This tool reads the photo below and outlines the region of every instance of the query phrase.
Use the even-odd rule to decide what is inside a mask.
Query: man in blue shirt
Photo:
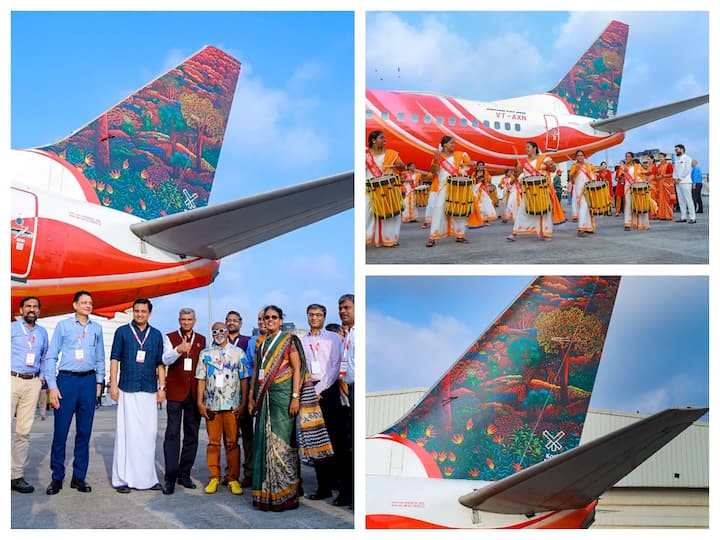
[[[35,407],[38,400],[39,391],[43,383],[42,377],[48,345],[48,336],[45,329],[36,324],[40,311],[40,302],[38,298],[32,296],[21,299],[19,306],[20,319],[11,323],[11,411],[15,413],[15,437],[13,441],[11,453],[11,490],[30,494],[35,488],[24,480],[24,468],[27,462],[30,434],[34,418]]]
[[[118,328],[115,333],[111,351],[110,376],[110,397],[118,403],[112,471],[112,485],[120,493],[129,493],[132,488],[140,490],[162,490],[155,466],[155,447],[158,421],[157,404],[165,401],[165,367],[162,361],[163,351],[163,334],[149,325],[148,320],[152,310],[150,299],[140,298],[133,303],[133,322]]]
[[[695,207],[696,213],[703,213],[702,191],[703,183],[702,173],[698,165],[697,160],[693,159],[691,162],[692,197]]]
[[[82,492],[90,492],[91,488],[85,481],[89,460],[89,444],[94,416],[96,400],[104,386],[105,368],[105,358],[102,327],[88,318],[94,306],[91,295],[88,291],[77,291],[73,299],[74,316],[63,320],[56,327],[47,353],[44,374],[49,390],[51,406],[56,410],[54,416],[54,429],[50,460],[52,479],[47,489],[47,495],[55,495],[61,490],[65,474],[65,452],[66,442],[73,416],[77,419],[71,487]]]

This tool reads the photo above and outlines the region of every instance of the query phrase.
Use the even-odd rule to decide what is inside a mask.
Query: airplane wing
[[[131,230],[144,241],[158,248],[185,256],[193,256],[211,259],[218,259],[233,253],[346,210],[353,206],[353,189],[354,173],[351,171],[252,196],[145,221],[131,225]]]
[[[624,132],[629,130],[678,113],[707,103],[709,102],[709,94],[696,97],[633,113],[595,121],[590,123],[590,126],[597,130],[609,133],[620,132]]]
[[[647,459],[709,410],[705,408],[675,408],[666,410],[540,463],[460,497],[459,502],[465,506],[482,511],[530,515],[541,512],[585,507]]]

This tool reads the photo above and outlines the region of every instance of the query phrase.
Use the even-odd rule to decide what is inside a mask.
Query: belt
[[[93,370],[83,371],[60,370],[59,370],[58,374],[66,374],[74,376],[82,377],[97,373],[96,372],[93,368]]]
[[[26,380],[30,380],[35,378],[38,377],[39,373],[28,374],[18,373],[14,371],[11,371],[11,376]]]

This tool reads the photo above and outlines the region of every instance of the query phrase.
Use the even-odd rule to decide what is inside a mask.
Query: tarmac
[[[165,495],[160,491],[133,491],[128,494],[118,494],[110,484],[115,428],[116,406],[104,406],[96,409],[90,446],[89,469],[85,480],[92,486],[92,493],[82,493],[70,488],[75,430],[71,429],[66,450],[66,476],[62,491],[50,497],[45,492],[51,479],[49,458],[53,429],[53,412],[48,410],[46,421],[36,417],[31,433],[29,458],[24,477],[36,489],[31,495],[11,491],[11,529],[18,529],[317,529],[353,529],[354,513],[347,507],[335,507],[330,504],[331,499],[313,501],[301,496],[299,509],[280,512],[264,512],[253,508],[249,487],[240,496],[234,495],[223,485],[216,494],[205,494],[203,488],[209,479],[206,459],[207,433],[203,422],[200,428],[200,441],[192,477],[198,488],[193,490],[177,486],[173,495]],[[166,419],[165,408],[158,412],[158,431],[155,460],[160,482],[165,469],[162,450]],[[317,487],[314,469],[304,464],[301,472],[305,493],[314,493]]]
[[[366,263],[371,264],[709,264],[709,213],[708,196],[703,195],[704,212],[697,215],[697,223],[693,224],[674,222],[681,215],[676,211],[673,221],[650,220],[650,230],[640,231],[633,229],[625,232],[623,216],[596,216],[596,231],[584,237],[577,237],[577,222],[571,222],[570,207],[566,199],[561,203],[569,221],[555,226],[551,242],[539,241],[535,235],[517,236],[513,243],[505,239],[512,231],[513,222],[503,223],[499,219],[480,229],[468,229],[466,235],[469,244],[461,244],[450,238],[437,240],[432,248],[425,247],[430,230],[420,228],[426,209],[419,208],[420,222],[402,223],[399,245],[393,248],[366,246]],[[496,210],[500,213],[503,203]]]

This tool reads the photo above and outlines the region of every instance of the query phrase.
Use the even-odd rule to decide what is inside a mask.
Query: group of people
[[[208,439],[206,460],[210,478],[203,491],[212,495],[224,484],[236,496],[251,487],[253,506],[262,510],[279,511],[296,508],[302,492],[300,458],[314,462],[319,489],[307,497],[314,500],[332,498],[332,490],[339,491],[332,505],[353,507],[354,295],[346,294],[339,299],[338,312],[342,325],[325,325],[326,307],[315,303],[306,308],[310,332],[301,338],[282,330],[284,312],[276,305],[265,306],[257,316],[258,336],[241,335],[242,319],[237,311],[228,311],[225,320],[212,323],[210,340],[195,331],[196,317],[192,307],[179,310],[179,329],[164,335],[149,323],[153,306],[147,297],[134,300],[131,322],[116,329],[110,353],[109,395],[117,404],[111,484],[119,494],[139,490],[156,490],[171,496],[178,485],[190,490],[197,487],[191,476],[198,448],[200,422],[204,417]],[[37,323],[41,308],[40,298],[29,296],[19,302],[19,317],[11,323],[11,419],[15,424],[11,461],[11,490],[28,494],[35,490],[24,478],[37,397],[44,382],[48,385],[50,405],[54,410],[54,428],[50,456],[51,480],[45,492],[53,496],[62,490],[65,478],[65,448],[73,416],[76,430],[70,487],[86,494],[93,490],[86,480],[89,462],[89,447],[96,403],[105,383],[105,352],[102,327],[90,318],[93,307],[91,292],[78,290],[73,299],[73,316],[59,322],[50,341],[47,331]],[[163,444],[165,472],[161,483],[154,464],[158,421],[157,404],[167,401],[167,421]],[[223,445],[226,461],[224,471],[220,461]]]
[[[416,197],[422,192],[425,213],[422,228],[430,229],[426,247],[433,247],[438,239],[453,237],[457,243],[467,244],[466,229],[484,227],[497,219],[514,224],[506,240],[514,241],[521,235],[535,236],[542,241],[551,241],[554,226],[566,222],[567,218],[561,203],[563,192],[562,178],[557,165],[549,155],[540,153],[538,145],[532,140],[525,145],[526,156],[518,159],[515,168],[508,168],[496,188],[482,160],[473,161],[466,152],[456,151],[454,138],[443,136],[426,173],[419,173],[413,164],[404,165],[397,151],[386,148],[386,140],[381,130],[369,134],[366,152],[366,244],[389,247],[398,246],[401,223],[420,221]],[[571,220],[576,223],[579,238],[596,231],[595,216],[624,213],[624,231],[649,229],[651,219],[673,220],[672,203],[676,191],[680,214],[676,222],[696,223],[696,212],[702,212],[702,175],[696,161],[686,155],[684,145],[678,143],[675,147],[676,160],[672,164],[663,153],[659,155],[657,165],[652,159],[644,166],[629,151],[613,173],[603,161],[598,168],[586,161],[584,152],[578,149],[568,169],[568,196],[571,208]],[[377,212],[379,199],[387,206],[390,200],[392,212]],[[504,208],[499,212],[498,187],[503,190]]]

